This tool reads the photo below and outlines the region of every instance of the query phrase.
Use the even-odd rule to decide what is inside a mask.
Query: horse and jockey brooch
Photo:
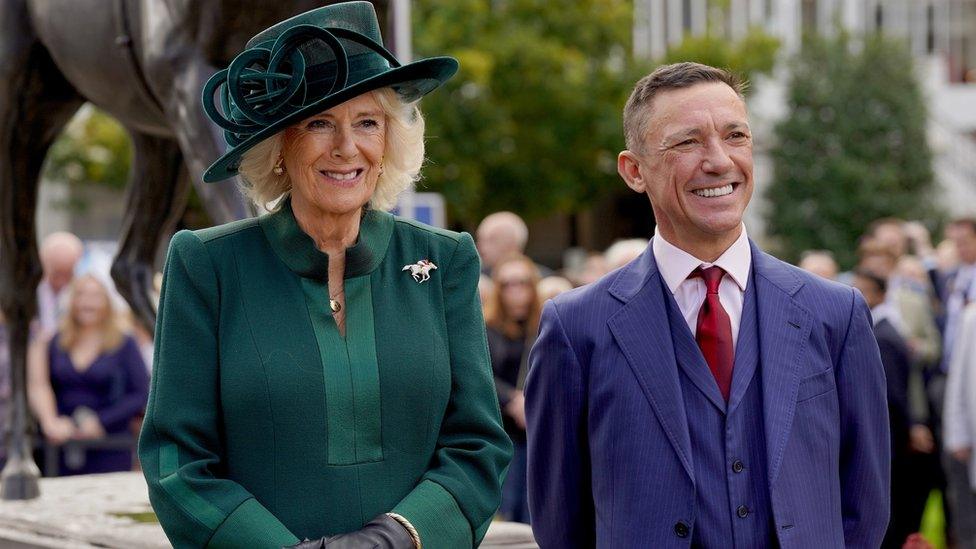
[[[402,271],[409,271],[414,280],[418,283],[422,283],[430,279],[430,271],[438,269],[436,265],[427,259],[422,259],[416,263],[405,265],[402,269]]]

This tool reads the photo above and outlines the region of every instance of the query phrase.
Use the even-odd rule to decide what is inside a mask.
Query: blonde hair
[[[505,257],[496,264],[492,270],[492,278],[494,285],[494,290],[485,304],[484,313],[486,326],[493,328],[501,332],[509,338],[528,337],[533,337],[537,334],[542,310],[542,303],[539,298],[538,286],[540,281],[539,269],[532,260],[523,254],[514,253]],[[532,295],[527,318],[525,319],[524,330],[517,319],[511,317],[502,300],[503,291],[499,279],[499,274],[504,266],[511,263],[519,263],[526,266],[530,274],[530,279],[529,283]]]
[[[96,282],[102,291],[105,303],[106,313],[99,328],[102,338],[101,352],[111,351],[121,346],[124,340],[124,332],[120,318],[113,306],[112,299],[108,288],[104,282],[94,275],[86,274],[75,278],[70,284],[68,291],[68,309],[60,321],[58,343],[61,348],[68,351],[77,343],[80,328],[75,318],[76,309],[75,300],[78,287],[82,282],[90,280]]]
[[[425,122],[416,102],[405,103],[391,87],[370,91],[386,115],[386,142],[383,160],[383,172],[378,178],[375,190],[368,205],[371,209],[390,210],[395,206],[399,195],[412,186],[419,179],[425,153],[424,136]],[[284,141],[282,131],[259,143],[243,154],[239,170],[243,182],[241,189],[247,198],[259,207],[274,211],[280,208],[283,199],[291,194],[291,183],[287,173],[276,175],[273,170],[282,152]]]

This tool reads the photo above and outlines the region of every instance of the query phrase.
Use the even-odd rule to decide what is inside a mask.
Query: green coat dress
[[[511,444],[501,426],[477,289],[480,263],[471,236],[433,228],[371,209],[364,214],[358,242],[346,251],[346,338],[341,337],[330,313],[327,278],[328,258],[298,226],[288,202],[277,213],[174,236],[169,250],[157,323],[154,372],[139,451],[152,505],[174,547],[276,547],[358,529],[375,516],[390,511],[404,515],[417,529],[425,548],[458,549],[479,544],[499,503],[501,481],[511,456]],[[435,264],[429,279],[419,283],[404,267],[426,258]]]

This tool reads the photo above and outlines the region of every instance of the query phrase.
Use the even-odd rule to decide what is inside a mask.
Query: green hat
[[[390,86],[407,102],[418,99],[438,87],[456,73],[459,63],[452,57],[433,57],[402,65],[383,46],[376,15],[371,2],[357,1],[331,5],[309,11],[279,23],[255,35],[227,68],[213,75],[203,88],[203,104],[206,114],[223,129],[229,150],[208,168],[203,177],[205,182],[216,182],[236,175],[243,154],[258,143],[300,120],[329,109],[366,92]],[[216,105],[215,94],[219,94],[220,108]]]

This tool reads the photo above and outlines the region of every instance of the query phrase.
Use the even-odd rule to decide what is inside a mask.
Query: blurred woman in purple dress
[[[148,393],[148,372],[134,339],[123,332],[106,286],[97,277],[86,275],[75,279],[70,290],[68,309],[60,324],[60,330],[48,341],[41,341],[32,348],[29,362],[28,383],[30,406],[49,444],[60,445],[73,440],[90,440],[129,433],[131,420],[144,411]],[[85,449],[68,444],[59,460],[59,475],[85,474],[132,470],[132,449]]]

